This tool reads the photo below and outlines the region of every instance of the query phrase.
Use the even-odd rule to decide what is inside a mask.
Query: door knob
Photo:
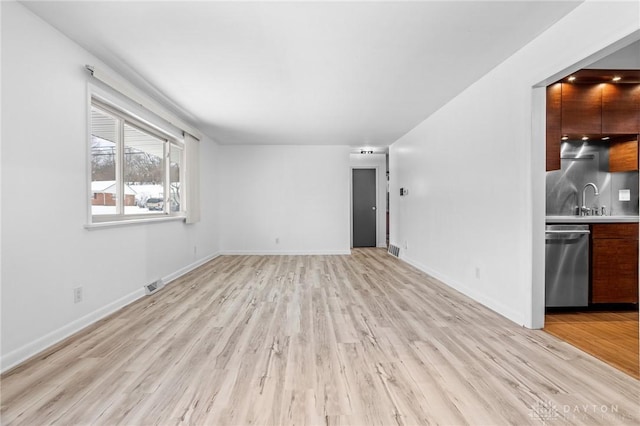
[[[376,207],[374,206],[373,205],[372,210],[376,210]]]

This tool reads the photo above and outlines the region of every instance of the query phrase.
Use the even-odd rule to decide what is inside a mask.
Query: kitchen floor
[[[620,312],[604,311],[602,312],[561,312],[547,313],[545,317],[545,331],[588,353],[637,379],[640,379],[639,331],[639,316],[638,311],[626,311]]]

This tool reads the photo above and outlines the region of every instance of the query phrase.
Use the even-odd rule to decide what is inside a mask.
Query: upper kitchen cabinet
[[[611,163],[611,169],[620,171],[637,170],[637,138],[632,144],[633,136],[640,134],[640,70],[619,70],[583,69],[562,80],[547,87],[546,112],[546,171],[560,169],[560,147],[562,139],[594,139],[626,142],[615,146],[615,157]],[[618,140],[622,137],[631,137],[623,141]]]
[[[639,170],[638,141],[638,135],[625,138],[616,138],[610,143],[609,158],[609,172],[622,172]]]
[[[605,83],[602,88],[602,134],[636,134],[640,133],[640,84],[627,84]]]
[[[563,134],[600,134],[602,129],[602,84],[571,84],[563,83],[561,93],[561,125]]]
[[[557,170],[561,169],[561,160],[560,153],[562,132],[561,121],[561,97],[562,83],[557,83],[547,87],[546,104],[546,171]]]

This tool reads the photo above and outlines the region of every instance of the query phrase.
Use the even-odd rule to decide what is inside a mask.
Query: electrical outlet
[[[480,279],[480,267],[475,267],[475,275],[476,279]]]
[[[629,189],[621,189],[623,190],[619,190],[619,194],[618,197],[619,201],[630,201],[631,197],[630,196],[631,194]]]
[[[276,238],[275,241],[276,244],[279,244],[280,243],[280,239],[278,238]]]
[[[74,301],[75,304],[82,302],[83,298],[83,288],[81,287],[77,287],[73,289]]]
[[[404,242],[404,249],[407,250],[408,250],[408,242],[406,239]]]
[[[197,246],[194,245],[193,250],[194,257],[195,256],[197,256]]]

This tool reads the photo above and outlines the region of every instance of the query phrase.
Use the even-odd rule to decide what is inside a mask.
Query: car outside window
[[[96,223],[184,214],[181,203],[183,160],[183,142],[140,120],[116,106],[92,98],[90,118],[90,139],[89,143],[90,157],[90,200],[91,222]]]

